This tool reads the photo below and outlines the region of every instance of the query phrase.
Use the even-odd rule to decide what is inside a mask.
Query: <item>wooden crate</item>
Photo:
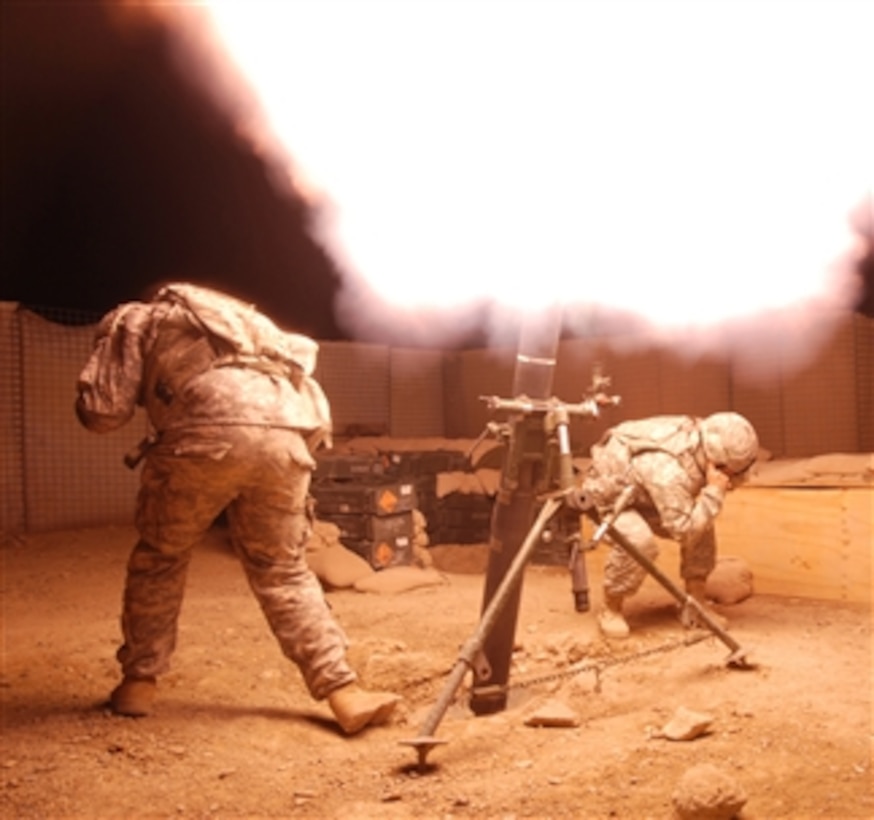
[[[761,593],[867,603],[871,603],[872,569],[872,546],[874,542],[874,487],[746,487],[728,494],[722,514],[716,522],[720,555],[737,555],[745,559],[753,569],[755,590]]]
[[[872,551],[874,547],[874,487],[855,487],[746,487],[730,492],[716,524],[719,556],[739,556],[748,563],[753,573],[754,593],[872,604]],[[658,568],[682,588],[679,572],[679,548],[674,542],[659,538]],[[608,549],[604,543],[593,552],[586,553],[592,586],[600,583]],[[595,528],[585,517],[581,522],[584,544],[592,537]],[[656,584],[652,579],[647,579],[646,585]]]

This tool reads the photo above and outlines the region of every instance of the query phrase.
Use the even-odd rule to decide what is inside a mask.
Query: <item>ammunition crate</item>
[[[329,518],[336,515],[363,515],[386,516],[404,512],[410,512],[417,507],[416,487],[411,483],[370,484],[354,482],[333,481],[335,482],[313,482],[310,491],[316,502],[316,516],[322,518]]]
[[[341,531],[342,543],[363,555],[376,566],[386,566],[386,562],[403,563],[407,560],[401,543],[393,547],[400,553],[387,559],[387,546],[381,548],[382,558],[376,555],[379,545],[387,543],[385,533],[378,534],[371,518],[393,516],[419,509],[425,519],[430,544],[454,543],[463,544],[487,542],[490,536],[493,495],[453,492],[438,498],[437,489],[439,474],[454,472],[470,472],[471,466],[465,454],[455,450],[420,451],[402,450],[382,450],[377,453],[344,455],[330,452],[318,456],[310,491],[315,501],[315,517],[337,524]]]
[[[336,480],[344,480],[375,481],[384,480],[387,472],[387,465],[385,460],[379,456],[364,454],[345,455],[341,454],[326,453],[316,455],[316,466],[313,476],[313,481]]]
[[[414,534],[414,521],[412,512],[404,512],[385,516],[367,515],[332,515],[324,519],[338,527],[340,541],[369,541],[376,542],[401,536],[412,538]]]
[[[340,530],[340,540],[343,545],[365,558],[374,569],[383,569],[392,566],[409,565],[412,560],[412,547],[414,531],[413,512],[405,512],[399,514],[384,516],[336,516],[328,520],[337,525]]]
[[[443,472],[466,471],[471,468],[463,452],[448,450],[438,450],[436,451],[399,451],[382,453],[383,462],[386,466],[386,472],[390,475],[400,477],[432,476]]]

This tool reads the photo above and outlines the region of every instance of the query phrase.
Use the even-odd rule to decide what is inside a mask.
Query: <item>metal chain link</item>
[[[606,669],[631,663],[638,660],[693,645],[713,637],[710,632],[703,632],[680,640],[672,641],[633,653],[606,659],[596,662],[577,663],[565,670],[553,672],[538,676],[523,679],[502,685],[495,685],[493,690],[506,693],[511,690],[528,688],[573,677],[584,672],[594,672],[596,677],[595,692],[600,692],[602,672]]]

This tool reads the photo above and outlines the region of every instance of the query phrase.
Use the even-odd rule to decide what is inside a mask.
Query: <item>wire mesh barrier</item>
[[[0,362],[5,380],[0,405],[0,477],[3,492],[0,510],[0,533],[9,534],[132,522],[139,474],[123,466],[124,455],[148,433],[148,421],[142,409],[121,430],[97,435],[82,428],[74,414],[76,379],[90,354],[99,314],[70,309],[0,303]],[[439,351],[396,351],[385,346],[323,342],[316,374],[331,398],[334,427],[339,436],[360,433],[386,435],[397,434],[444,437],[441,397],[443,382]],[[405,401],[392,395],[401,374],[416,372],[416,398]]]
[[[0,302],[0,367],[4,376],[0,402],[0,528],[4,537],[19,533],[132,522],[139,474],[124,467],[123,456],[149,431],[143,411],[119,431],[96,436],[80,426],[73,411],[76,379],[90,353],[98,315],[84,311]],[[608,425],[620,420],[664,413],[703,414],[733,408],[753,421],[764,447],[776,458],[797,458],[832,452],[872,452],[874,444],[874,319],[848,313],[820,349],[818,357],[794,373],[783,372],[767,382],[744,383],[732,369],[732,362],[713,359],[692,362],[668,350],[638,345],[614,345],[608,338],[563,340],[559,349],[554,390],[561,399],[577,400],[596,360],[603,363],[623,404],[596,422],[573,428],[574,450],[582,456]],[[323,342],[316,374],[330,399],[338,438],[365,435],[412,439],[476,439],[491,418],[481,399],[485,393],[506,394],[511,382],[515,350],[493,349],[454,351],[404,349],[350,342]]]
[[[98,316],[80,311],[42,308],[37,310],[19,309],[6,315],[4,334],[10,359],[7,370],[9,390],[3,403],[4,433],[2,438],[6,486],[3,531],[34,531],[130,522],[138,477],[122,467],[122,458],[131,441],[146,431],[145,415],[140,411],[125,431],[95,436],[80,426],[74,414],[76,378],[89,355]]]
[[[23,479],[23,405],[21,391],[22,384],[20,342],[18,327],[15,321],[15,303],[0,302],[0,371],[3,375],[3,389],[0,395],[0,441],[2,448],[0,455],[0,534],[22,532],[25,528],[24,512]]]
[[[856,403],[858,410],[858,451],[874,453],[874,320],[858,314],[855,318],[855,348],[853,358],[855,369]]]

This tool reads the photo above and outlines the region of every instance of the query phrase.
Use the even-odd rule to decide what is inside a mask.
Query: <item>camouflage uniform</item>
[[[679,542],[681,553],[680,574],[685,581],[704,581],[716,564],[716,541],[713,523],[722,508],[724,491],[706,482],[707,461],[698,420],[688,416],[660,416],[641,420],[625,422],[607,431],[601,441],[592,448],[592,464],[582,482],[582,490],[593,502],[602,516],[608,514],[622,489],[631,483],[636,489],[630,505],[616,517],[613,527],[649,558],[655,560],[658,550],[655,534]],[[608,595],[625,596],[635,593],[645,578],[645,570],[621,549],[614,546],[609,553],[605,567],[604,588]]]
[[[305,545],[311,531],[307,500],[315,447],[330,434],[330,410],[319,384],[311,378],[318,346],[310,338],[284,332],[249,306],[213,291],[182,284],[164,287],[151,303],[125,303],[104,317],[98,329],[94,350],[79,379],[76,409],[82,424],[98,433],[118,428],[132,417],[138,404],[145,407],[155,433],[145,453],[135,522],[140,536],[128,562],[122,617],[123,644],[117,654],[126,677],[144,678],[165,672],[175,646],[178,620],[192,548],[224,510],[227,514],[231,538],[252,589],[285,655],[299,667],[312,697],[320,699],[357,678],[346,661],[347,638],[331,614],[318,580],[305,563]]]

